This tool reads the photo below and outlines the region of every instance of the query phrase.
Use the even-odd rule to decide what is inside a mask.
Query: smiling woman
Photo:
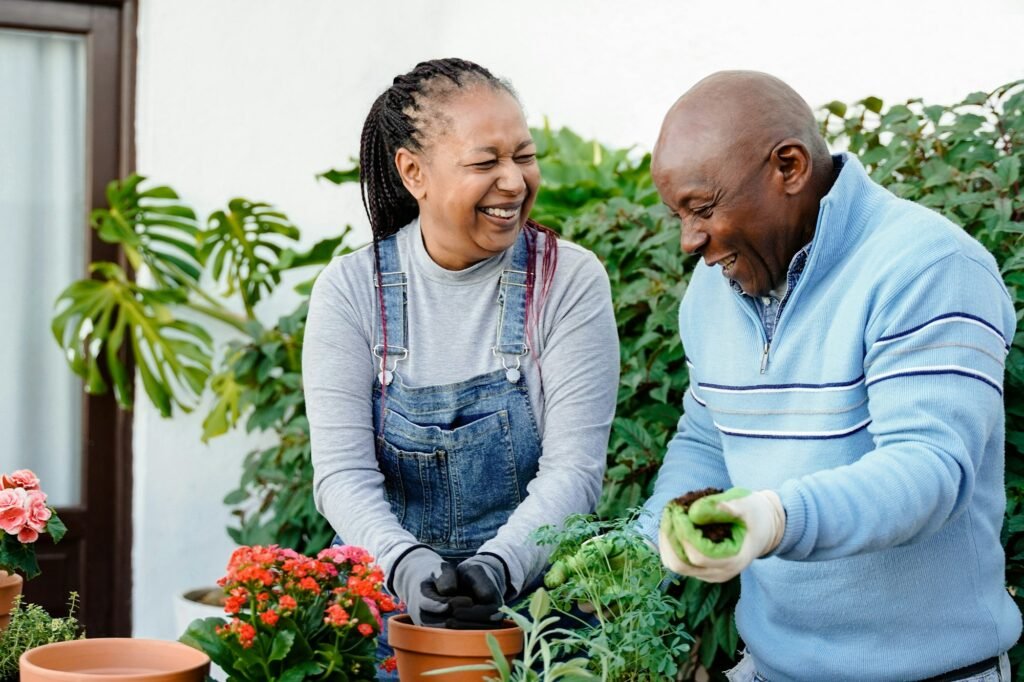
[[[529,539],[539,525],[561,525],[568,514],[593,511],[600,493],[618,379],[618,344],[607,275],[595,256],[528,219],[541,181],[533,143],[513,88],[479,65],[454,58],[425,62],[398,78],[373,104],[363,130],[360,159],[363,196],[374,235],[372,246],[334,260],[317,280],[311,299],[303,352],[303,380],[310,425],[317,506],[345,542],[369,548],[387,574],[387,587],[399,596],[416,624],[455,628],[491,628],[501,605],[533,590],[549,552]],[[381,656],[391,653],[383,637]]]

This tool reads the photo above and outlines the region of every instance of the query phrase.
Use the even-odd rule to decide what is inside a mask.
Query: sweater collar
[[[826,273],[858,244],[864,236],[872,215],[888,194],[886,190],[871,180],[857,157],[848,153],[838,155],[842,161],[842,168],[831,189],[820,202],[816,226],[809,260],[802,278],[815,279]]]

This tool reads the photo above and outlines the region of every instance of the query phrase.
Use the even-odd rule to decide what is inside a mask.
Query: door
[[[0,0],[0,231],[6,266],[0,269],[0,471],[33,468],[69,531],[57,546],[42,538],[36,547],[42,575],[25,584],[25,600],[43,605],[52,615],[64,614],[69,591],[80,593],[80,617],[91,637],[131,635],[131,475],[130,416],[118,410],[112,396],[86,396],[82,382],[70,372],[49,329],[54,301],[66,284],[87,275],[89,261],[120,261],[118,250],[99,240],[88,226],[88,211],[104,205],[105,184],[128,173],[134,164],[132,139],[135,1],[81,2],[26,0]]]

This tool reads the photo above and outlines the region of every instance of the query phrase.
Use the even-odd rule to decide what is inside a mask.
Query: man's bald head
[[[693,144],[701,142],[713,143],[723,157],[764,149],[766,154],[777,142],[787,138],[799,139],[807,146],[815,161],[824,164],[829,158],[828,150],[810,106],[799,94],[783,81],[769,74],[753,71],[721,71],[704,78],[692,87],[675,102],[666,116],[655,149],[655,162],[664,144],[681,136]]]
[[[666,116],[652,155],[651,175],[664,202],[682,221],[681,244],[685,251],[701,253],[707,263],[722,265],[723,273],[750,294],[762,295],[784,282],[791,257],[813,237],[820,200],[829,190],[833,180],[833,163],[809,105],[789,86],[771,75],[750,71],[723,71],[704,78],[677,100]]]

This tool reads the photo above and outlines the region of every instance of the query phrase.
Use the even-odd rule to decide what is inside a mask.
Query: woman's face
[[[486,86],[477,86],[464,91],[457,91],[438,107],[443,118],[434,121],[423,152],[409,155],[419,168],[413,170],[411,191],[419,202],[421,224],[425,245],[433,260],[446,269],[458,270],[498,254],[513,245],[532,208],[540,180],[535,147],[519,104],[509,93]],[[396,158],[400,171],[404,170],[401,150]]]

